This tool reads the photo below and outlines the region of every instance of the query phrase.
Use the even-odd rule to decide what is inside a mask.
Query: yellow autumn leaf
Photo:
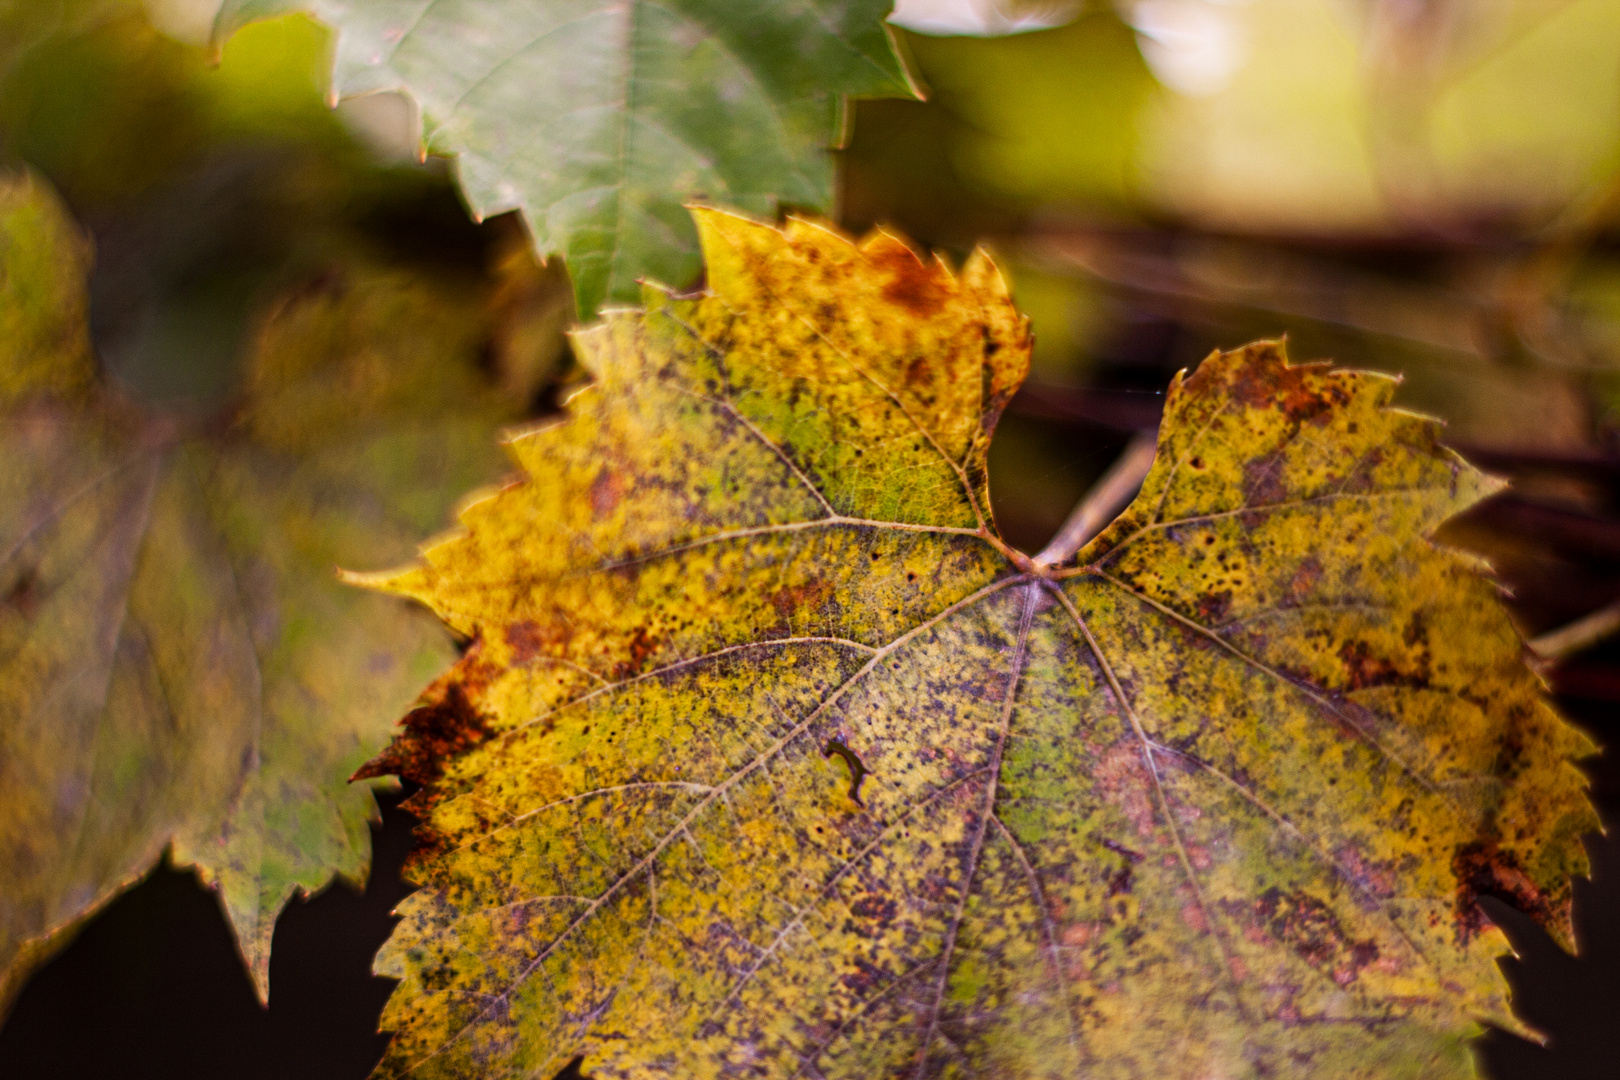
[[[217,890],[259,994],[266,997],[274,919],[292,895],[321,888],[337,873],[362,881],[369,859],[370,792],[347,778],[387,743],[390,726],[424,680],[454,657],[453,642],[429,616],[336,582],[332,566],[390,548],[404,558],[466,488],[500,475],[492,438],[500,422],[519,416],[528,393],[496,389],[479,369],[480,304],[407,273],[344,263],[258,320],[241,401],[228,416],[194,424],[135,404],[98,376],[85,324],[89,246],[46,183],[28,175],[0,178],[0,1011],[32,968],[88,916],[168,852]]]
[[[421,883],[377,968],[401,981],[383,1019],[395,1035],[380,1076],[549,1076],[577,1054],[596,1077],[1388,1078],[1466,1076],[1480,1019],[1512,1024],[1495,961],[1505,945],[1474,904],[1480,893],[1505,895],[1566,936],[1571,876],[1585,867],[1577,837],[1597,824],[1571,760],[1589,745],[1551,711],[1481,565],[1425,537],[1494,484],[1436,443],[1438,423],[1391,407],[1392,378],[1287,362],[1277,342],[1214,355],[1171,386],[1155,464],[1130,509],[1082,550],[1033,559],[999,541],[988,510],[984,455],[999,412],[1024,375],[1030,338],[995,267],[978,254],[957,274],[880,231],[858,245],[806,221],[778,229],[698,210],[709,291],[692,298],[647,291],[645,312],[619,311],[575,340],[597,383],[571,400],[567,419],[516,437],[509,448],[528,478],[464,511],[464,532],[431,548],[415,569],[360,580],[423,600],[475,644],[428,692],[392,748],[365,770],[421,781],[422,843],[408,873]]]

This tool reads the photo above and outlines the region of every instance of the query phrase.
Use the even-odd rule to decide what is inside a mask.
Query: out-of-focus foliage
[[[1309,234],[1400,229],[1420,218],[1432,227],[1465,224],[1481,215],[1537,225],[1614,172],[1620,131],[1620,8],[1604,0],[1439,0],[1419,5],[1356,0],[1122,0],[1111,8],[1092,4],[1072,24],[1001,37],[907,36],[921,76],[944,108],[965,121],[963,178],[983,191],[1035,195],[1045,202],[1087,203],[1123,182],[1138,212],[1173,215],[1206,227]],[[905,5],[908,24],[933,29],[1016,25],[1019,15],[1039,26],[1062,11],[984,1]],[[1165,88],[1143,101],[1144,61]]]
[[[449,640],[418,614],[341,587],[331,569],[391,549],[403,556],[442,520],[459,491],[500,475],[486,440],[527,404],[522,388],[502,389],[478,363],[487,318],[478,293],[351,259],[258,317],[246,349],[245,383],[232,406],[200,427],[164,410],[141,409],[111,386],[96,386],[86,350],[56,347],[44,365],[28,355],[6,372],[0,459],[7,481],[0,522],[5,554],[0,570],[0,762],[0,969],[6,991],[64,930],[149,867],[166,847],[218,889],[262,997],[268,993],[269,941],[276,916],[293,892],[321,888],[334,873],[364,878],[371,796],[347,777],[381,745],[393,715],[452,653]],[[25,177],[6,186],[7,222],[54,216],[55,249],[37,246],[41,229],[5,236],[4,248],[30,264],[52,258],[82,281],[6,312],[41,340],[82,307],[83,248],[42,183]]]
[[[1087,214],[1128,215],[1137,202],[1141,120],[1157,88],[1139,52],[1131,29],[1107,12],[1084,16],[1071,25],[1004,37],[941,37],[905,32],[902,41],[928,96],[927,102],[859,101],[851,147],[843,154],[845,215],[853,221],[903,220],[931,237],[966,245],[986,230],[1005,232],[1030,211],[1052,204],[1082,207]]]
[[[25,390],[46,390],[72,395],[89,382],[89,340],[84,279],[89,263],[88,245],[57,203],[32,180],[0,186],[0,320],[0,398],[10,400]]]
[[[335,565],[369,563],[383,547],[403,558],[443,523],[455,498],[503,472],[490,443],[502,423],[522,417],[558,373],[569,303],[566,278],[534,264],[520,230],[492,228],[473,240],[442,169],[379,163],[322,97],[327,32],[302,17],[259,24],[234,37],[215,66],[201,47],[157,34],[137,5],[6,5],[0,14],[26,29],[0,59],[0,146],[10,164],[0,220],[0,390],[4,390],[5,558],[0,567],[0,747],[0,998],[86,915],[149,868],[165,848],[217,888],[261,997],[266,994],[273,920],[291,894],[366,874],[371,794],[347,778],[384,740],[389,723],[453,644],[422,614],[361,597],[335,580]],[[84,233],[29,165],[51,177],[89,230]]]
[[[1088,15],[1069,25],[1039,32],[992,39],[910,36],[907,44],[926,80],[931,99],[962,121],[953,161],[967,183],[990,194],[1025,204],[1082,201],[1116,209],[1136,193],[1140,127],[1155,86],[1128,27],[1108,15]]]
[[[1477,0],[1412,4],[1315,0],[1260,0],[1228,5],[1205,0],[1147,0],[1134,6],[1144,27],[1187,30],[1195,11],[1204,21],[1205,48],[1231,52],[1229,72],[1192,92],[1165,95],[1147,131],[1147,200],[1208,226],[1315,234],[1352,230],[1392,231],[1415,224],[1453,229],[1498,216],[1522,227],[1540,225],[1613,172],[1620,131],[1620,8],[1606,0]],[[1187,64],[1186,49],[1161,65]]]
[[[234,44],[215,66],[204,49],[167,38],[150,25],[140,5],[112,0],[64,0],[65,7],[84,12],[76,22],[36,34],[33,43],[13,58],[0,85],[0,126],[6,156],[23,159],[48,173],[77,206],[95,208],[135,195],[234,141],[281,138],[348,159],[348,170],[359,173],[353,144],[323,101],[321,65],[327,49],[327,33],[305,20],[283,19]]]
[[[97,259],[90,284],[92,321],[100,360],[111,375],[142,398],[207,410],[226,400],[236,382],[251,309],[279,282],[313,272],[332,254],[351,248],[375,215],[419,205],[447,186],[427,169],[379,168],[325,105],[320,78],[327,34],[307,20],[289,19],[261,25],[231,43],[216,67],[201,46],[187,46],[156,33],[135,4],[81,0],[82,19],[39,35],[0,75],[0,157],[45,173],[93,233]]]
[[[297,10],[314,13],[337,31],[334,90],[345,95],[404,90],[421,106],[426,147],[455,158],[457,177],[476,215],[521,211],[541,253],[566,255],[581,313],[591,315],[605,301],[634,301],[643,277],[685,288],[698,271],[697,246],[681,204],[698,199],[771,215],[782,205],[826,209],[833,191],[829,148],[841,138],[845,95],[911,96],[911,86],[882,23],[890,0],[664,0],[453,0],[224,0],[217,27],[221,39],[252,19]]]

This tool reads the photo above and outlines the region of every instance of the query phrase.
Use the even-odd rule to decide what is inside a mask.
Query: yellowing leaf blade
[[[1466,1076],[1478,1018],[1509,1022],[1495,958],[1503,943],[1474,907],[1480,892],[1506,893],[1560,932],[1592,812],[1570,758],[1588,746],[1550,711],[1480,568],[1425,539],[1438,522],[1488,491],[1491,483],[1435,443],[1436,423],[1390,408],[1387,378],[1287,363],[1276,344],[1216,355],[1172,390],[1157,463],[1135,504],[1074,561],[1046,568],[1005,547],[986,518],[982,457],[1001,405],[1022,377],[1029,337],[987,260],[954,275],[880,232],[857,246],[816,225],[767,226],[700,211],[711,291],[694,299],[647,294],[648,312],[615,314],[579,341],[600,382],[570,403],[570,417],[511,444],[529,479],[467,508],[464,529],[391,582],[476,639],[369,770],[423,781],[424,842],[409,872],[426,887],[407,901],[378,971],[402,979],[383,1022],[397,1032],[380,1075],[527,1075],[554,1071],[579,1053],[596,1076],[1280,1076]]]
[[[274,919],[294,892],[321,889],[335,874],[364,879],[374,807],[369,789],[347,779],[385,744],[388,726],[425,679],[455,655],[442,629],[390,598],[350,590],[334,580],[332,567],[386,547],[401,554],[447,511],[455,492],[498,474],[490,437],[513,403],[488,387],[476,368],[477,310],[409,277],[360,268],[336,270],[338,290],[303,292],[260,325],[244,407],[224,432],[186,433],[96,385],[83,345],[83,246],[61,208],[35,179],[0,188],[1,226],[27,225],[0,238],[0,259],[23,253],[61,282],[49,302],[24,302],[15,286],[0,298],[0,319],[21,327],[0,360],[0,625],[0,1000],[84,917],[148,869],[167,849],[218,891],[260,996],[266,995]],[[74,317],[80,321],[74,350],[53,346]]]

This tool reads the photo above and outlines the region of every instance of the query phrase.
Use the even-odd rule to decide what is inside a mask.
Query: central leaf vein
[[[1206,933],[1219,955],[1219,967],[1232,992],[1234,1006],[1241,1017],[1246,1012],[1232,967],[1230,950],[1221,932],[1199,882],[1168,798],[1153,750],[1154,743],[1147,735],[1111,664],[1082,616],[1060,586],[1047,586],[1071,617],[1103,674],[1119,708],[1139,742],[1144,763],[1148,771],[1157,810],[1173,843],[1183,873],[1205,926]]]
[[[984,802],[970,848],[959,900],[944,936],[928,1029],[918,1050],[917,1080],[925,1076],[931,1043],[937,1035],[957,937],[978,871],[985,837],[993,814],[1004,750],[1026,657],[1029,632],[1040,587],[1031,582],[1025,585],[1025,593],[999,726],[988,769],[990,777],[986,787]]]

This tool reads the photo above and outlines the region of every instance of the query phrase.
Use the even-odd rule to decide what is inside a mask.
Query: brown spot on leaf
[[[1520,727],[1510,727],[1503,733],[1492,768],[1492,774],[1501,779],[1510,780],[1520,775],[1526,767],[1525,753],[1526,749]]]
[[[860,956],[851,958],[857,971],[845,973],[840,981],[853,992],[863,996],[889,983],[891,978],[888,972]]]
[[[613,679],[621,679],[640,671],[646,659],[656,651],[661,641],[647,626],[638,626],[627,643],[628,658],[616,665],[613,672]]]
[[[1396,896],[1398,875],[1395,867],[1387,862],[1366,859],[1360,851],[1350,844],[1344,844],[1335,853],[1336,861],[1358,886],[1375,896],[1387,900]]]
[[[877,265],[891,276],[883,291],[884,298],[907,309],[911,313],[921,317],[932,317],[943,307],[947,299],[947,293],[936,270],[924,263],[915,253],[899,242],[871,251]]]
[[[1337,652],[1345,667],[1346,686],[1350,689],[1396,684],[1403,681],[1402,673],[1387,659],[1373,655],[1365,641],[1351,640],[1345,642]]]
[[[926,357],[919,356],[912,359],[907,365],[905,371],[905,380],[908,384],[917,385],[926,384],[930,381],[931,369]]]
[[[1283,396],[1280,404],[1283,411],[1290,419],[1298,424],[1308,420],[1325,419],[1334,408],[1345,403],[1348,397],[1336,386],[1331,383],[1314,391],[1302,385],[1296,386]]]
[[[1247,506],[1265,506],[1283,502],[1289,493],[1282,479],[1284,468],[1283,456],[1280,452],[1246,461],[1243,465],[1245,502]]]
[[[624,496],[626,486],[620,474],[608,467],[604,466],[593,481],[590,490],[590,500],[593,516],[599,520],[613,511]]]
[[[513,654],[513,662],[518,664],[525,663],[543,655],[557,655],[571,635],[565,625],[551,623],[543,626],[531,620],[523,620],[504,627],[504,636]]]
[[[1552,927],[1559,921],[1548,898],[1523,871],[1512,852],[1503,850],[1493,841],[1481,840],[1458,848],[1453,856],[1452,869],[1457,881],[1455,897],[1455,920],[1458,940],[1464,945],[1483,930],[1488,920],[1477,902],[1481,896],[1494,896],[1531,917],[1544,927]]]
[[[858,897],[848,906],[854,918],[846,921],[845,929],[865,937],[875,937],[882,933],[892,922],[897,912],[897,904],[891,896],[875,892],[867,892]]]
[[[1324,420],[1332,415],[1333,410],[1349,401],[1349,395],[1337,379],[1321,379],[1321,368],[1313,365],[1286,366],[1280,341],[1263,341],[1246,347],[1242,352],[1253,359],[1236,367],[1230,389],[1233,396],[1245,406],[1278,409],[1291,421],[1297,424],[1313,419]]]
[[[1281,395],[1285,382],[1291,382],[1297,385],[1299,381],[1297,374],[1284,366],[1281,349],[1276,341],[1265,341],[1251,344],[1241,351],[1250,361],[1235,366],[1229,391],[1237,401],[1248,407],[1266,407],[1274,404]]]
[[[1138,836],[1147,839],[1155,839],[1158,833],[1157,811],[1151,800],[1152,778],[1143,761],[1141,747],[1133,740],[1120,740],[1102,754],[1093,776],[1098,791],[1120,809],[1133,826]]]
[[[487,721],[471,704],[461,681],[445,682],[439,697],[412,710],[399,722],[403,730],[383,752],[356,772],[350,779],[356,780],[393,775],[429,788],[443,775],[446,762],[486,740],[492,733]]]
[[[770,601],[784,620],[791,621],[794,614],[801,611],[814,612],[819,610],[833,594],[833,584],[820,578],[781,588],[771,595]],[[873,560],[879,556],[873,552]]]
[[[1287,587],[1287,594],[1290,601],[1297,604],[1306,600],[1322,577],[1323,572],[1321,562],[1315,555],[1305,557],[1293,574]]]
[[[1426,649],[1428,640],[1427,631],[1427,623],[1423,612],[1419,610],[1412,613],[1403,632],[1403,641],[1409,646]]]
[[[1430,632],[1427,620],[1423,611],[1419,610],[1412,613],[1403,629],[1402,640],[1411,650],[1408,679],[1427,685],[1432,677],[1432,652],[1430,646]]]
[[[1342,986],[1354,981],[1361,970],[1378,959],[1379,950],[1375,941],[1351,939],[1328,906],[1308,893],[1299,890],[1287,891],[1272,886],[1254,904],[1254,914],[1272,938],[1286,945],[1313,967],[1326,971],[1334,982]]]
[[[1225,621],[1233,598],[1232,590],[1221,590],[1216,592],[1206,593],[1198,598],[1196,609],[1199,620],[1206,625],[1218,624]]]

